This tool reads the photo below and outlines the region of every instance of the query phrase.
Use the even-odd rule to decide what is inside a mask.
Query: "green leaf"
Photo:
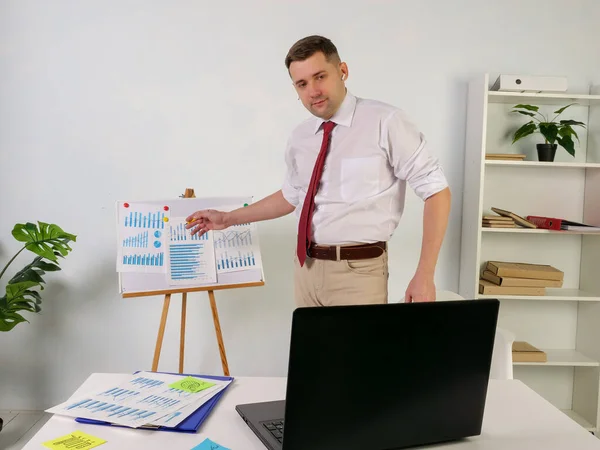
[[[56,256],[66,256],[71,249],[67,242],[76,241],[76,236],[65,232],[58,226],[54,224],[49,224],[38,221],[39,228],[34,223],[16,224],[12,232],[13,236],[19,241],[25,243],[25,248],[45,258],[55,262],[58,260]]]
[[[558,143],[570,154],[574,157],[575,156],[575,152],[574,143],[570,136],[568,135],[564,136],[558,137]]]
[[[9,306],[14,301],[18,301],[28,295],[29,288],[40,285],[39,283],[32,281],[26,281],[13,284],[7,284],[6,289],[7,302]]]
[[[16,313],[19,311],[26,311],[36,313],[41,311],[41,297],[39,292],[29,289],[40,284],[33,281],[26,281],[14,284],[8,284],[6,287],[6,295],[3,299],[4,302],[1,309],[4,315]]]
[[[518,104],[513,107],[513,109],[525,109],[531,111],[537,112],[540,109],[538,108],[540,107],[531,105],[523,104]]]
[[[518,141],[518,140],[535,132],[537,128],[536,124],[532,121],[530,121],[522,126],[515,132],[513,140],[513,144]]]
[[[522,111],[514,110],[511,112],[521,113],[519,114],[526,115],[532,117],[536,116],[535,115],[535,113],[530,112],[526,111]]]
[[[539,124],[540,132],[544,137],[547,142],[551,144],[554,144],[558,135],[558,127],[555,123],[549,122],[543,122]]]
[[[571,106],[576,104],[577,103],[574,103],[567,105],[553,112],[556,114],[560,114],[564,111]]]
[[[45,262],[41,256],[37,256],[33,261],[18,272],[17,272],[9,282],[9,284],[12,284],[24,281],[36,281],[40,283],[44,283],[42,276],[47,271],[57,271],[62,269],[57,265],[59,264]]]
[[[0,332],[6,332],[12,330],[16,325],[22,322],[28,321],[19,314],[15,312],[7,311],[0,308]]]
[[[573,120],[561,120],[560,123],[561,125],[576,126],[581,126],[585,128],[585,124],[582,122],[577,121]]]
[[[570,126],[567,125],[559,127],[559,136],[563,137],[568,136],[574,136],[579,142],[579,139],[577,133]]]

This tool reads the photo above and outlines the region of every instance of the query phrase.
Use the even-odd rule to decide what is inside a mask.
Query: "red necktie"
[[[323,124],[323,138],[321,148],[315,164],[310,182],[304,202],[299,222],[297,249],[297,255],[301,266],[303,266],[307,256],[307,249],[310,243],[312,234],[311,232],[312,218],[314,210],[314,199],[319,186],[324,164],[330,141],[331,133],[336,123],[328,121]]]

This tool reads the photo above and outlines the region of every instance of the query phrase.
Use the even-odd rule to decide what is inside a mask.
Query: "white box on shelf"
[[[500,75],[490,90],[495,91],[520,92],[566,92],[568,88],[568,83],[566,77],[516,75]]]

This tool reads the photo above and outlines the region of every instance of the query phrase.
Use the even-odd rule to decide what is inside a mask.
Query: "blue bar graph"
[[[148,266],[160,267],[164,266],[164,251],[159,253],[151,254],[152,253],[140,254],[136,254],[124,255],[122,260],[123,265]]]
[[[123,247],[140,248],[147,248],[149,240],[149,234],[148,230],[138,234],[134,236],[131,236],[123,240]]]
[[[185,224],[181,223],[175,226],[170,225],[170,239],[172,242],[193,241],[208,241],[208,234],[206,233],[201,236],[199,234],[191,235],[190,230],[185,230]]]
[[[204,247],[203,244],[198,243],[196,244],[179,244],[170,246],[170,254],[171,276],[171,280],[178,280],[195,279],[205,274],[204,268],[200,262],[200,254]]]
[[[234,269],[232,270],[241,269],[255,267],[256,263],[253,251],[243,252],[245,251],[237,251],[236,254],[230,254],[225,251],[217,261],[217,270]]]
[[[144,213],[136,211],[130,211],[124,218],[124,226],[127,228],[137,228],[160,229],[165,229],[165,215],[164,211],[160,211]]]
[[[158,380],[150,379],[143,377],[138,377],[131,381],[131,384],[137,385],[138,387],[143,388],[151,388],[164,384],[164,382]]]

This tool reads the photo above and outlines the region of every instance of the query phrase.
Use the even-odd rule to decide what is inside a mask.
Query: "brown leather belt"
[[[350,246],[339,246],[339,260],[365,259],[376,258],[383,254],[387,248],[386,242],[381,241],[370,244],[362,244]],[[308,249],[307,256],[317,259],[337,261],[338,260],[337,253],[338,246],[327,246],[311,244]]]

